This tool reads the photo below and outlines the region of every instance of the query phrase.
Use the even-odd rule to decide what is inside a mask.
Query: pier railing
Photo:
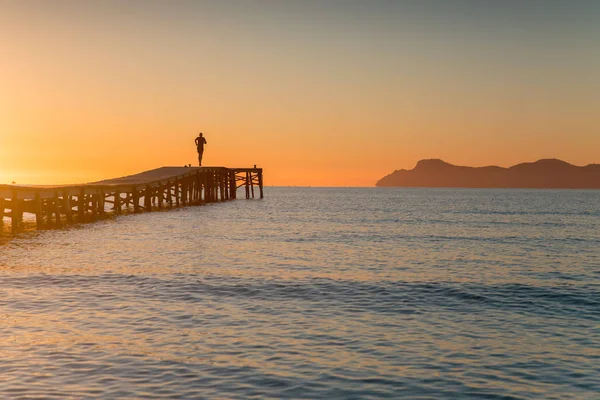
[[[48,186],[34,186],[0,185],[0,224],[7,216],[11,223],[11,230],[14,234],[23,226],[24,214],[28,213],[35,217],[35,228],[40,229],[58,228],[70,223],[92,222],[110,215],[116,215],[126,212],[147,212],[171,208],[237,199],[237,188],[245,187],[246,199],[254,198],[254,186],[258,187],[260,198],[263,198],[263,177],[261,168],[191,167],[164,167],[130,176],[80,185]]]

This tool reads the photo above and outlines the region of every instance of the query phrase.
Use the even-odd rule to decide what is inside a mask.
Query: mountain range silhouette
[[[474,188],[553,188],[576,189],[600,189],[600,164],[592,164],[582,167],[573,165],[559,159],[544,159],[534,162],[518,164],[508,168],[495,166],[479,167],[456,166],[439,159],[429,159],[419,161],[413,170],[397,170],[381,179],[376,183],[376,187],[451,187]]]

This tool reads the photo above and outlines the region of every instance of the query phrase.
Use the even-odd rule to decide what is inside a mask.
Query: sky
[[[166,165],[195,164],[197,157],[193,139],[202,131],[207,139],[204,164],[234,167],[263,166],[266,185],[373,186],[379,178],[397,169],[413,167],[419,159],[438,158],[458,165],[508,165],[545,158],[559,158],[578,165],[600,162],[600,2],[580,0],[511,1],[473,0],[438,1],[428,0],[222,0],[170,1],[0,0],[0,183],[16,182],[23,184],[78,183],[125,175]]]

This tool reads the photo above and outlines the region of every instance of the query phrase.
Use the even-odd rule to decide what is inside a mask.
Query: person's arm
[[[195,142],[196,146],[197,146],[199,142],[199,138],[197,138],[199,137],[195,138]]]
[[[205,138],[203,137],[204,144],[207,144],[207,142]]]

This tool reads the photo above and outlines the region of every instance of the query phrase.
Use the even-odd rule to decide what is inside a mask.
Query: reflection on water
[[[132,215],[65,230],[26,234],[0,247],[0,395],[12,398],[84,396],[178,398],[224,397],[319,398],[445,397],[450,398],[595,398],[600,388],[600,191],[569,191],[388,189],[280,189],[270,189],[263,201],[239,201],[149,214]]]

